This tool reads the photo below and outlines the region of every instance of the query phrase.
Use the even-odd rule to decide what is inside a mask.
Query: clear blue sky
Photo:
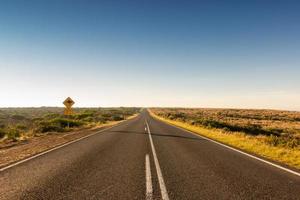
[[[206,107],[269,108],[300,110],[300,2],[287,0],[239,1],[183,1],[139,0],[117,1],[33,0],[26,1],[2,0],[0,4],[0,107],[15,106],[61,106],[65,97],[70,96],[75,100],[77,106],[161,106]]]

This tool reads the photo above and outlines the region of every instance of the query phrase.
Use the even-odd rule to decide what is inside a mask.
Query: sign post
[[[64,106],[65,104],[64,115],[69,116],[73,114],[73,111],[72,106],[76,103],[69,97],[63,102]],[[69,120],[67,125],[68,127],[69,129]]]

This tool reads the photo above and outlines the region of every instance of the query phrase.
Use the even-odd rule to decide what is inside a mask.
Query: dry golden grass
[[[300,169],[300,149],[298,145],[294,146],[293,148],[286,145],[276,145],[270,141],[270,137],[275,137],[273,136],[264,135],[258,134],[259,135],[248,134],[241,132],[232,132],[227,130],[214,128],[210,128],[198,125],[192,125],[190,120],[181,119],[169,119],[167,113],[171,110],[169,109],[151,109],[150,113],[155,117],[161,120],[174,125],[191,131],[204,136],[229,145],[243,150],[247,152],[256,154],[272,160],[278,161],[293,167]],[[245,117],[246,113],[255,113],[256,118],[265,118],[277,112],[277,111],[242,110],[238,111]],[[278,111],[279,113],[285,113],[281,115],[288,118],[298,117],[299,113],[291,113],[292,116],[286,115],[290,113],[288,112]],[[198,111],[198,109],[179,109],[178,113],[184,110],[188,111],[183,113],[187,115]],[[205,109],[201,109],[204,113],[212,115],[212,113],[220,112],[220,110],[208,109],[206,112]],[[294,123],[287,120],[283,122],[278,123],[280,127],[288,126],[284,123]],[[295,138],[296,138],[298,130],[294,130]],[[269,119],[268,126],[273,126]],[[245,123],[243,117],[242,119],[240,123]],[[265,113],[261,115],[263,116],[258,115],[259,112]],[[293,128],[298,127],[297,122]],[[171,109],[174,115],[175,109]],[[227,113],[231,113],[230,109]],[[281,137],[278,135],[277,139]],[[237,112],[236,110],[232,112]],[[191,116],[195,117],[194,115]]]

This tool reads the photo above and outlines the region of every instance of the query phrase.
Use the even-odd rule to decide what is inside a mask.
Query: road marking
[[[159,184],[161,192],[162,199],[165,200],[169,200],[169,199],[165,184],[162,174],[158,159],[156,153],[152,138],[151,133],[147,120],[145,121],[147,126],[149,138],[152,150],[154,161],[157,173]]]
[[[209,138],[198,134],[188,130],[174,125],[169,123],[166,123],[174,127],[182,130],[186,132],[188,132],[198,137],[205,139],[209,141],[217,144],[234,151],[240,153],[244,155],[252,158],[270,165],[274,167],[278,168],[282,170],[293,174],[300,177],[300,173],[282,166],[279,165],[263,159],[245,152],[242,151],[234,148],[225,144],[221,143]],[[160,120],[159,120],[159,121],[163,122]]]
[[[146,179],[146,200],[152,200],[153,194],[152,180],[151,173],[150,163],[149,159],[149,155],[147,153],[145,159],[145,163]]]
[[[117,124],[116,124],[112,126],[96,132],[77,139],[63,144],[50,149],[43,152],[39,153],[35,155],[24,159],[9,165],[2,168],[0,168],[0,172],[4,171],[8,169],[23,163],[38,157],[51,152],[66,146],[79,141],[92,136],[102,132],[106,131],[110,129],[118,126],[124,123],[122,123],[122,122]],[[128,122],[129,121],[125,121],[123,122]]]

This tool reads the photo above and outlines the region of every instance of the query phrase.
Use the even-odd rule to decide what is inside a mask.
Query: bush
[[[111,118],[112,114],[110,113],[104,113],[101,115],[105,118]]]
[[[94,115],[95,114],[90,112],[86,112],[84,113],[75,115],[74,118],[80,120],[88,118],[92,118]]]
[[[4,129],[0,129],[0,138],[3,138],[6,134],[5,130]]]
[[[103,124],[107,122],[107,119],[106,119],[101,116],[100,116],[96,118],[96,121]]]
[[[78,127],[84,124],[83,123],[83,122],[73,120],[69,119],[61,118],[56,118],[51,120],[45,121],[43,121],[39,123],[37,130],[39,132],[45,133],[46,132],[63,132],[68,126],[68,124],[70,128],[74,127]]]
[[[66,128],[69,124],[69,127],[78,127],[84,124],[83,123],[83,122],[73,120],[69,119],[61,118],[57,118],[55,119],[54,119],[50,121],[52,124],[56,124],[61,127],[64,128]]]
[[[273,146],[277,146],[281,143],[279,137],[277,136],[272,135],[267,138],[267,143]]]
[[[227,123],[216,121],[217,120],[203,119],[198,119],[192,122],[195,125],[200,125],[210,128],[226,128],[230,130],[230,128]]]
[[[14,141],[18,141],[16,140],[20,137],[20,133],[19,130],[18,130],[14,128],[10,128],[7,133],[6,136],[7,134],[7,138],[13,140]]]
[[[26,117],[22,115],[15,114],[11,116],[12,119],[17,120],[25,120],[26,118]]]
[[[26,126],[22,124],[18,124],[17,126],[16,124],[16,128],[19,130],[26,130],[28,128]]]
[[[83,119],[82,120],[82,121],[87,122],[93,122],[94,120],[94,118],[90,116],[88,117],[87,117]]]
[[[50,113],[43,116],[45,117],[43,118],[50,119],[56,118],[62,115],[59,114],[57,113]]]
[[[40,123],[39,124],[37,130],[37,132],[45,133],[46,132],[62,132],[64,129],[57,124],[54,124],[50,122],[42,122]]]
[[[291,148],[295,148],[299,146],[300,146],[300,140],[296,138],[291,138],[288,142],[287,140],[286,146],[290,147]]]
[[[224,127],[223,130],[223,131],[228,132],[230,132],[230,129],[228,127]]]
[[[124,117],[122,116],[116,115],[118,116],[113,116],[111,117],[113,121],[119,121],[124,120]]]
[[[285,147],[294,148],[298,147],[300,144],[300,139],[298,138],[294,138],[287,136],[289,137],[279,137],[275,135],[270,135],[266,140],[268,144],[272,145],[273,146],[281,146]]]

